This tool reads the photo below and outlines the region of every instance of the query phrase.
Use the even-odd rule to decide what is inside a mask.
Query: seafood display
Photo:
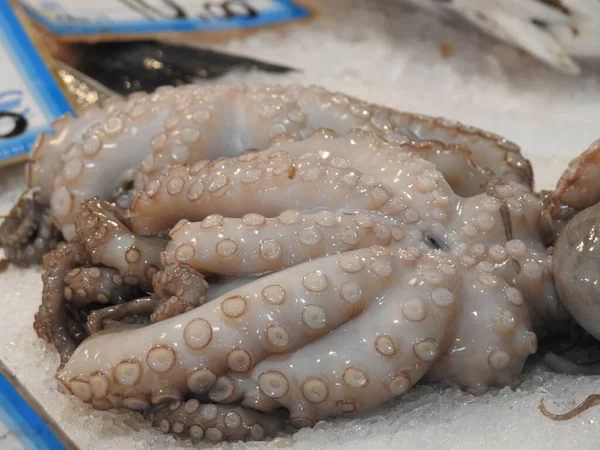
[[[32,150],[26,178],[34,195],[22,197],[0,227],[0,242],[8,258],[19,264],[43,263],[44,288],[34,325],[37,335],[54,345],[62,358],[56,377],[60,389],[99,409],[126,408],[143,411],[155,426],[167,433],[212,441],[265,438],[285,426],[308,427],[323,419],[368,410],[405,393],[421,380],[457,386],[478,395],[492,387],[517,386],[527,357],[537,351],[538,338],[564,331],[572,318],[593,336],[599,336],[595,285],[582,283],[579,275],[594,265],[595,253],[587,236],[595,235],[594,219],[599,193],[593,183],[599,172],[597,143],[571,164],[554,192],[534,192],[531,166],[516,145],[496,135],[444,119],[399,112],[317,87],[262,85],[184,86],[114,98],[54,124],[54,133],[40,136]],[[588,252],[573,255],[574,241],[587,244]]]
[[[451,20],[462,19],[494,37],[527,51],[538,59],[558,70],[570,74],[579,74],[581,69],[576,60],[584,58],[598,58],[600,54],[599,34],[600,24],[600,7],[596,1],[552,0],[481,0],[477,1],[459,0],[405,0],[409,3],[433,12]]]

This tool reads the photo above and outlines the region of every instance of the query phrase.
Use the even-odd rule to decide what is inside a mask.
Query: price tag
[[[0,97],[0,165],[24,158],[40,131],[51,131],[50,124],[65,113],[71,111],[71,107],[39,53],[9,5],[7,1],[0,1],[0,66],[1,70]]]
[[[204,31],[223,31],[274,25],[308,17],[310,12],[289,0],[105,0],[98,2],[75,0],[20,0],[24,7],[33,18],[56,35],[66,35],[139,34]]]

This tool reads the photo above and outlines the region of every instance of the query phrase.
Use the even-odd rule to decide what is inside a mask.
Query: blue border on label
[[[19,72],[23,77],[25,84],[40,107],[48,123],[47,127],[29,130],[24,134],[14,138],[0,139],[0,161],[29,151],[39,132],[51,130],[50,123],[67,112],[73,112],[72,109],[37,50],[17,18],[7,0],[0,0],[0,38],[4,43],[10,55],[12,62],[16,65]]]
[[[62,450],[66,448],[45,422],[34,410],[20,394],[4,375],[0,372],[0,419],[14,436],[26,450]]]
[[[260,12],[256,18],[237,17],[233,19],[213,18],[209,21],[200,19],[148,20],[113,22],[105,21],[90,24],[74,23],[66,24],[49,19],[32,7],[23,4],[25,9],[33,18],[55,34],[60,35],[89,35],[112,34],[139,34],[175,32],[210,31],[219,31],[235,29],[253,28],[278,24],[310,17],[312,13],[289,0],[272,0],[276,5],[273,9]]]

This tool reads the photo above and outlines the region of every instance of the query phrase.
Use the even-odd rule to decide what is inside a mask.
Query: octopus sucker
[[[195,399],[191,399],[185,402],[179,401],[150,410],[146,415],[153,425],[165,433],[169,433],[178,436],[187,436],[195,440],[206,440],[214,442],[226,440],[239,440],[243,439],[260,440],[273,435],[283,426],[287,419],[287,415],[281,411],[276,414],[266,414],[252,409],[239,406],[217,405],[210,403],[204,404]]]
[[[262,439],[289,424],[300,429],[328,418],[368,410],[408,392],[416,383],[434,381],[482,394],[492,387],[516,386],[527,357],[538,351],[538,340],[565,328],[574,319],[595,336],[596,287],[573,279],[576,266],[596,270],[593,241],[597,211],[592,183],[597,149],[593,146],[576,164],[577,175],[565,175],[554,192],[534,193],[531,167],[515,145],[495,135],[450,121],[394,111],[314,86],[180,86],[110,100],[103,106],[57,122],[54,133],[37,140],[29,167],[31,185],[45,192],[17,205],[19,222],[10,217],[0,230],[1,243],[7,253],[27,247],[48,219],[66,240],[44,256],[42,304],[33,324],[39,336],[55,345],[62,358],[56,379],[62,390],[99,409],[127,408],[143,412],[162,432],[206,440]],[[582,302],[578,288],[591,298]],[[572,256],[579,245],[587,252]]]
[[[124,283],[140,287],[145,290],[151,290],[153,277],[162,266],[161,253],[166,245],[166,239],[160,235],[150,236],[138,236],[132,233],[124,222],[126,221],[119,209],[113,205],[96,199],[92,199],[83,203],[75,223],[76,235],[85,245],[94,264],[100,264],[117,269]]]
[[[353,214],[335,211],[323,210],[316,213],[304,214],[294,210],[285,210],[277,218],[266,218],[260,214],[246,215],[241,219],[223,218],[220,226],[209,227],[207,222],[187,222],[172,230],[171,239],[164,254],[166,265],[183,263],[202,273],[226,276],[244,276],[275,271],[314,258],[340,252],[377,245],[388,245],[396,238],[402,237],[395,221],[375,214],[357,212]],[[358,224],[356,218],[366,222],[369,226],[365,227]],[[244,232],[254,229],[253,233],[243,238]]]

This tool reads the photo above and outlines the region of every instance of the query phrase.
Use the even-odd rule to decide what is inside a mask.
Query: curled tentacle
[[[522,156],[518,146],[502,137],[452,120],[403,112],[391,113],[391,121],[395,126],[409,129],[415,133],[420,139],[441,141],[447,144],[452,144],[465,148],[470,151],[472,160],[477,166],[491,170],[494,175],[505,180],[511,180],[533,188],[533,172],[530,162]]]
[[[580,404],[571,410],[565,413],[559,414],[555,414],[548,411],[545,406],[542,398],[538,407],[538,408],[543,415],[555,421],[564,421],[569,420],[577,416],[599,403],[600,403],[600,394],[591,394]]]
[[[152,322],[157,322],[188,311],[205,303],[208,284],[202,275],[185,265],[175,264],[171,264],[166,266],[164,271],[158,272],[154,277],[153,282],[154,290],[156,294],[163,297],[162,301],[151,315]]]
[[[93,199],[85,202],[76,222],[76,233],[90,254],[94,265],[103,265],[117,269],[124,283],[135,286],[147,291],[152,290],[152,278],[162,267],[160,255],[166,245],[166,239],[160,236],[136,236],[126,226],[120,211],[115,206],[97,199]]]
[[[235,93],[237,114],[245,118],[239,133],[240,146],[239,150],[221,152],[217,155],[209,153],[211,144],[213,149],[219,148],[223,136],[217,136],[221,131],[212,127],[204,133],[192,133],[192,129],[198,129],[198,122],[212,121],[216,115],[229,113],[220,103],[221,99],[230,100],[225,96],[214,95],[211,99],[218,108],[199,107],[192,101],[169,117],[172,126],[156,137],[153,155],[149,161],[147,174],[164,167],[172,161],[193,162],[199,159],[213,159],[220,156],[233,156],[248,148],[265,149],[271,138],[282,133],[303,139],[319,128],[328,128],[340,135],[345,135],[356,128],[375,133],[390,142],[413,140],[435,140],[455,145],[448,147],[450,151],[469,152],[473,161],[480,167],[489,168],[496,176],[532,185],[532,172],[530,163],[521,156],[517,146],[498,136],[455,122],[444,119],[399,112],[377,105],[369,104],[357,99],[317,87],[250,86]],[[233,139],[227,135],[230,144]],[[210,100],[207,106],[212,106]]]
[[[69,332],[68,318],[69,313],[65,305],[64,294],[65,284],[64,279],[67,273],[72,269],[88,262],[88,254],[81,243],[75,242],[71,243],[60,243],[57,248],[44,256],[44,270],[42,277],[44,284],[42,295],[42,304],[36,314],[34,326],[39,337],[44,338],[49,338],[57,349],[61,357],[61,364],[67,363],[76,346],[76,342]]]
[[[43,255],[56,247],[61,238],[60,233],[53,224],[49,208],[41,205],[36,200],[27,198],[22,196],[4,220],[0,228],[0,247],[4,248],[5,255],[11,262],[20,265],[38,264],[42,262]]]
[[[100,332],[108,326],[112,325],[118,328],[121,324],[126,323],[135,324],[138,317],[149,317],[156,309],[160,303],[160,299],[153,297],[145,297],[132,300],[128,302],[92,311],[88,317],[87,322],[88,329],[91,334],[95,334]],[[150,320],[146,320],[141,323],[147,324]],[[129,317],[129,322],[126,321]]]
[[[37,215],[40,211],[36,208],[36,204],[32,199],[24,198],[26,190],[20,197],[15,205],[7,216],[3,217],[4,221],[0,227],[0,247],[17,248],[25,246],[37,230],[38,226],[38,222]]]
[[[455,299],[460,289],[456,272],[450,273],[450,261],[442,256],[423,255],[410,251],[390,257],[392,252],[377,250],[379,256],[367,262],[361,272],[372,272],[375,277],[388,274],[379,272],[380,263],[394,261],[393,276],[395,282],[388,285],[388,294],[371,298],[368,294],[355,301],[356,315],[345,323],[322,337],[283,357],[274,354],[257,363],[248,374],[231,372],[218,378],[208,396],[214,401],[237,402],[260,409],[283,405],[290,413],[291,424],[299,428],[313,425],[324,418],[367,410],[408,392],[446,351],[454,331],[457,306]],[[294,328],[275,325],[267,337],[285,353],[286,338],[293,339]],[[317,326],[323,319],[329,323],[330,314],[316,310],[309,317],[309,324]],[[368,279],[358,275],[354,288],[366,294]],[[435,296],[428,295],[431,280],[438,290]],[[342,265],[346,256],[339,256]]]
[[[74,237],[73,223],[82,201],[96,196],[108,200],[124,181],[123,175],[137,167],[143,158],[139,151],[121,151],[120,149],[135,149],[150,138],[144,134],[154,135],[162,129],[162,122],[177,99],[164,94],[162,90],[157,90],[151,102],[147,94],[134,94],[126,100],[120,97],[111,98],[105,102],[102,108],[93,107],[83,110],[77,118],[66,117],[54,125],[54,133],[46,135],[41,135],[31,153],[31,162],[27,168],[29,186],[42,188],[42,201],[50,203],[55,221],[68,240]],[[105,171],[103,167],[110,167],[110,172]]]
[[[282,412],[267,414],[251,409],[239,406],[203,404],[194,398],[184,402],[178,400],[166,405],[160,405],[147,412],[146,416],[153,425],[165,433],[170,433],[177,436],[188,436],[195,440],[205,439],[214,442],[229,440],[261,440],[268,436],[272,436],[283,426],[287,419],[287,415]]]
[[[139,293],[138,289],[132,286],[124,284],[122,278],[116,269],[104,267],[77,267],[66,274],[64,280],[65,285],[64,294],[66,300],[72,305],[82,308],[94,303],[107,304],[116,304],[123,303],[132,299]]]

